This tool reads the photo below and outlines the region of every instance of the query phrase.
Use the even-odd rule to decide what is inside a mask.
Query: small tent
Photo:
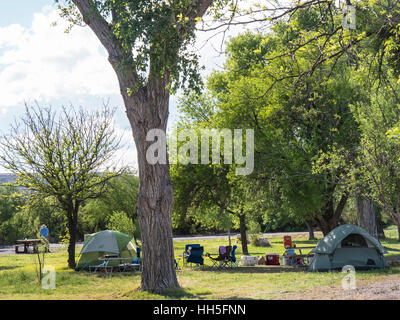
[[[132,236],[113,230],[104,230],[87,236],[85,240],[80,254],[80,258],[77,266],[74,270],[88,270],[89,266],[94,266],[100,264],[99,257],[108,254],[116,254],[124,258],[132,258],[136,257],[136,249],[131,241]],[[115,266],[121,263],[117,260],[110,262],[109,266]]]
[[[311,262],[309,269],[311,271],[327,271],[337,269],[341,269],[346,265],[351,265],[356,269],[364,269],[383,268],[388,266],[383,255],[386,253],[380,242],[363,229],[355,225],[347,224],[336,228],[318,242],[317,246],[311,252],[315,254]]]

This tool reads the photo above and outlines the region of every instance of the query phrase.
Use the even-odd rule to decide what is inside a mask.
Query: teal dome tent
[[[85,240],[80,254],[80,258],[77,266],[75,269],[76,271],[83,270],[88,270],[90,266],[95,266],[101,263],[98,258],[104,255],[116,254],[120,257],[133,259],[136,255],[136,249],[132,243],[132,236],[113,230],[104,230],[87,236]],[[117,266],[120,262],[117,260],[110,262],[109,266]]]
[[[311,252],[315,254],[311,262],[309,269],[311,271],[326,271],[338,269],[342,269],[346,265],[351,265],[356,269],[372,269],[389,267],[384,257],[385,251],[380,242],[363,229],[355,225],[347,224],[338,227],[333,230],[326,236],[318,242],[317,246]]]

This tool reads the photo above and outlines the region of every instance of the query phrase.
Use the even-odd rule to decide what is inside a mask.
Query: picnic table
[[[127,260],[132,261],[132,258],[126,258],[120,257],[117,255],[105,255],[100,257],[97,259],[104,262],[96,266],[89,266],[89,272],[94,273],[100,268],[104,269],[104,272],[111,275],[113,270],[114,266],[109,266],[110,261],[111,261],[119,260],[121,265],[123,260],[124,261]],[[108,268],[110,268],[110,272],[108,272]],[[138,265],[140,269],[140,264],[138,264]]]
[[[15,245],[14,244],[15,249],[15,253],[22,253],[22,252],[19,251],[18,248],[23,245],[24,246],[24,250],[23,253],[29,253],[29,247],[32,246],[33,250],[32,252],[35,253],[39,252],[38,251],[38,244],[39,244],[43,241],[40,239],[21,239],[19,240],[15,240],[19,243]]]
[[[312,253],[303,253],[302,250],[306,250],[313,249],[316,247],[314,246],[298,247],[294,246],[286,249],[289,250],[293,250],[294,252],[294,254],[285,254],[288,259],[295,259],[295,261],[299,261],[296,259],[300,259],[303,265],[305,260],[309,265],[309,258],[311,258],[315,255]],[[296,253],[296,250],[300,251],[299,252],[299,254]]]

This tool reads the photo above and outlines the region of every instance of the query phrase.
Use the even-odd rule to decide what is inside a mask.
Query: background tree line
[[[49,227],[50,233],[50,242],[57,243],[67,240],[69,235],[67,219],[61,210],[57,209],[54,205],[54,200],[50,198],[45,200],[36,201],[32,201],[27,194],[27,192],[15,187],[0,187],[0,244],[15,244],[16,239],[27,238],[37,238],[39,234],[40,225],[45,224]],[[136,216],[136,200],[138,185],[138,177],[133,174],[124,174],[109,181],[106,188],[107,192],[100,197],[95,199],[90,199],[85,202],[79,212],[78,217],[77,239],[83,241],[84,235],[108,229],[115,230],[132,235],[137,240],[141,239]]]
[[[235,129],[255,128],[255,171],[249,176],[244,178],[234,177],[231,164],[190,166],[175,165],[171,170],[176,192],[174,215],[176,223],[195,222],[212,227],[222,226],[244,230],[254,225],[265,230],[280,229],[279,222],[289,221],[298,228],[317,228],[326,234],[341,223],[351,222],[359,224],[376,237],[383,236],[382,228],[389,224],[399,225],[399,210],[398,167],[399,163],[398,142],[399,111],[397,66],[393,60],[393,53],[377,55],[373,47],[362,46],[347,48],[350,44],[355,46],[365,36],[376,41],[383,35],[371,32],[366,9],[361,6],[357,34],[348,29],[334,29],[340,20],[339,16],[326,17],[333,5],[319,2],[319,6],[296,7],[288,20],[277,19],[268,34],[246,33],[229,40],[226,52],[227,59],[222,70],[214,72],[207,80],[207,89],[201,94],[193,93],[181,99],[180,108],[183,115],[177,128],[178,132],[188,126],[196,128],[224,128]]]

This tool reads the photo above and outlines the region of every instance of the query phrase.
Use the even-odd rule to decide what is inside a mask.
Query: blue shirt
[[[40,232],[41,236],[46,237],[47,239],[49,232],[49,231],[47,227],[46,228],[40,229]]]

